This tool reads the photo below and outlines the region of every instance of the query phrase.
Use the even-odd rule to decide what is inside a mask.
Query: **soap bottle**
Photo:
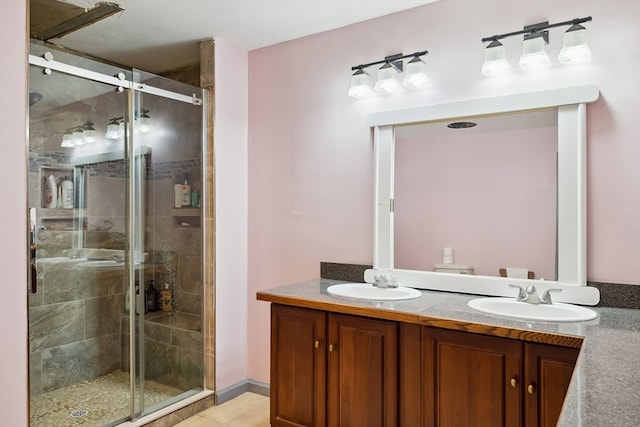
[[[185,177],[184,184],[181,189],[181,195],[182,199],[181,204],[183,206],[191,206],[191,197],[192,199],[191,191],[191,187],[188,183],[188,181]]]
[[[74,207],[74,200],[73,183],[68,176],[65,176],[61,184],[61,192],[62,208],[70,209]]]
[[[164,289],[161,292],[161,301],[162,303],[161,308],[163,312],[171,312],[173,308],[172,305],[172,293],[170,289],[169,288],[169,284],[165,283]]]
[[[152,312],[157,311],[157,301],[158,297],[157,295],[157,291],[154,286],[154,281],[149,279],[148,283],[148,287],[145,292],[145,296],[146,312]]]
[[[174,187],[174,207],[177,208],[181,208],[182,206],[182,184],[175,184]]]
[[[43,208],[56,208],[56,197],[57,189],[56,180],[53,175],[50,175],[44,179],[43,190]]]
[[[198,191],[195,185],[191,194],[191,206],[192,208],[196,208],[199,207],[199,202],[200,204],[199,198],[200,196]]]

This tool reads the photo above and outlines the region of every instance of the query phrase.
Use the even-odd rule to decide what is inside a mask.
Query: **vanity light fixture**
[[[516,35],[524,35],[522,55],[519,61],[520,68],[527,71],[543,68],[548,66],[550,62],[545,50],[545,45],[549,43],[549,29],[564,26],[571,26],[565,33],[563,48],[558,58],[561,63],[565,64],[588,61],[590,57],[590,51],[586,43],[586,29],[580,24],[591,21],[592,16],[582,18],[578,18],[553,24],[542,22],[531,25],[525,26],[523,30],[482,38],[483,43],[490,42],[485,51],[485,58],[482,68],[482,73],[487,76],[499,74],[510,70],[503,45],[499,40]]]
[[[403,86],[409,89],[421,89],[428,85],[427,68],[421,57],[429,53],[427,51],[420,51],[405,56],[401,53],[385,57],[384,60],[377,61],[365,64],[356,65],[351,68],[354,72],[351,79],[351,84],[348,95],[357,98],[363,98],[377,93],[382,94],[388,94],[400,92]],[[365,70],[367,67],[383,64],[378,71],[376,84],[372,88],[370,75]],[[401,83],[399,79],[404,70],[403,59],[412,58],[407,64],[406,71]]]
[[[71,131],[67,130],[63,135],[61,146],[61,147],[68,148],[75,146],[75,144],[73,141],[73,135]]]

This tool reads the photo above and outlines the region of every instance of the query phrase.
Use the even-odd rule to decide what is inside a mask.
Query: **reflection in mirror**
[[[460,271],[477,275],[498,276],[501,268],[513,274],[532,272],[537,279],[557,280],[556,255],[557,145],[558,139],[557,113],[555,109],[466,119],[477,126],[452,129],[446,126],[452,121],[434,122],[395,127],[394,204],[394,266],[398,269],[450,272]],[[453,257],[443,256],[443,248],[452,248]]]

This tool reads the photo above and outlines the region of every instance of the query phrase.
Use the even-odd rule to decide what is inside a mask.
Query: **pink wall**
[[[247,160],[248,96],[247,91],[248,53],[219,38],[215,43],[215,64],[225,64],[225,67],[215,66],[215,121],[214,126],[216,205],[216,388],[220,390],[247,379],[247,305],[243,302],[247,301]]]
[[[27,84],[26,73],[27,68],[26,31],[26,2],[19,1],[3,3],[3,15],[0,27],[0,58],[2,62],[0,69],[0,183],[0,200],[6,201],[0,211],[0,235],[2,239],[0,262],[2,296],[0,300],[0,337],[2,344],[0,355],[0,413],[2,425],[19,427],[28,425],[27,336],[27,321],[26,282],[28,255],[26,213],[27,200],[26,139]]]
[[[268,382],[269,304],[255,301],[255,291],[319,276],[319,261],[369,263],[372,259],[372,204],[373,182],[371,134],[365,123],[366,115],[376,111],[585,84],[596,84],[601,90],[601,99],[588,107],[588,280],[637,284],[640,276],[640,195],[636,188],[640,179],[638,135],[640,131],[640,2],[623,0],[543,0],[532,2],[503,0],[465,1],[446,0],[367,22],[253,51],[249,55],[249,357],[248,378]],[[561,47],[563,28],[551,30],[548,52],[553,64],[549,71],[528,75],[518,70],[504,78],[487,79],[480,72],[483,56],[482,37],[515,30],[542,20],[556,22],[591,15],[594,20],[586,25],[594,61],[585,66],[561,67],[555,59]],[[357,101],[346,96],[351,66],[401,51],[406,53],[428,48],[427,62],[433,86],[426,91]],[[517,63],[521,41],[514,37],[504,41],[512,64]]]

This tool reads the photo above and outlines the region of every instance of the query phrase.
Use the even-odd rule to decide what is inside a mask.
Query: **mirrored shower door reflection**
[[[186,140],[201,147],[201,108],[162,96],[146,95],[113,81],[116,75],[124,84],[135,80],[133,73],[33,43],[30,60],[29,169],[29,203],[32,227],[28,234],[32,244],[32,279],[29,284],[30,404],[32,426],[88,425],[110,426],[148,414],[203,389],[201,313],[198,283],[201,279],[201,248],[188,243],[201,240],[199,229],[199,207],[174,207],[174,184],[182,183],[185,175],[196,184],[200,179],[198,162],[202,155],[191,154],[178,162],[168,145]],[[157,120],[141,122],[142,102],[153,108]],[[161,290],[168,291],[170,310],[162,311]],[[46,52],[53,52],[53,62],[37,61]],[[198,126],[195,139],[191,140],[189,126]],[[160,235],[159,229],[176,229]],[[95,73],[106,77],[104,82]],[[144,122],[151,127],[139,127]]]

